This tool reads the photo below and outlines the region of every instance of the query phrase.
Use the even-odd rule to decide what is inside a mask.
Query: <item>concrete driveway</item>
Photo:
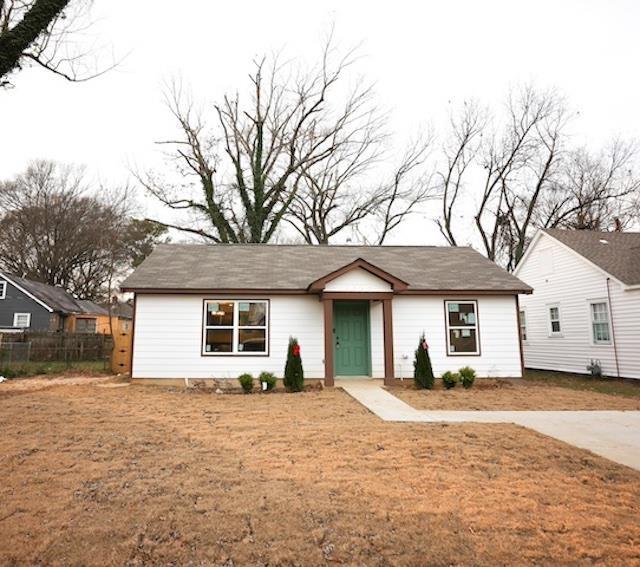
[[[465,422],[488,423],[511,423],[523,426],[587,450],[621,464],[640,470],[640,411],[447,411],[417,410],[382,388],[380,382],[375,380],[346,380],[335,383],[384,421],[407,422],[437,422],[460,423]]]

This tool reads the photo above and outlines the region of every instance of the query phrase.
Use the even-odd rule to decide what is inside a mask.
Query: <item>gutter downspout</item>
[[[611,322],[612,338],[613,342],[615,362],[616,364],[617,377],[620,378],[619,362],[618,357],[617,346],[617,342],[615,336],[615,330],[613,312],[613,308],[611,300],[610,288],[609,284],[611,279],[607,276],[606,281],[607,295],[609,306],[609,315]]]

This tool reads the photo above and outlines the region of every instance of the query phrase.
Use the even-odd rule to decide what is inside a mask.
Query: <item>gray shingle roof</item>
[[[627,285],[635,285],[640,284],[640,233],[635,232],[607,232],[579,230],[544,229],[546,233],[568,246],[615,278]]]
[[[87,313],[101,315],[108,315],[107,311],[92,301],[75,299],[72,295],[61,288],[7,274],[8,279],[15,283],[43,302],[56,312],[60,312],[64,314],[79,313]]]
[[[120,285],[123,290],[165,289],[178,290],[223,290],[227,289],[304,290],[314,281],[360,258],[408,283],[410,290],[428,290],[520,292],[529,292],[531,288],[471,248],[463,247],[371,246],[244,245],[162,244]]]

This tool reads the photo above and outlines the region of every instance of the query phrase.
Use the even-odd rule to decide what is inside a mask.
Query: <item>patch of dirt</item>
[[[451,390],[446,390],[439,385],[435,390],[418,390],[409,382],[404,386],[389,388],[391,392],[418,410],[633,410],[640,410],[640,397],[632,398],[547,385],[541,382],[532,382],[517,380],[477,379],[471,389],[466,390],[459,384]]]
[[[77,373],[72,375],[56,376],[43,375],[24,378],[13,379],[0,383],[0,397],[5,393],[32,391],[41,390],[52,386],[75,385],[82,385],[113,382],[115,377],[111,375],[96,375],[92,373],[78,375]]]
[[[311,565],[337,563],[363,565],[454,565],[589,564],[628,565],[640,563],[640,473],[515,425],[460,424],[456,425],[383,423],[339,389],[275,396],[182,395],[176,391],[134,385],[128,388],[106,389],[93,386],[58,387],[0,399],[0,558],[7,564],[78,564]]]

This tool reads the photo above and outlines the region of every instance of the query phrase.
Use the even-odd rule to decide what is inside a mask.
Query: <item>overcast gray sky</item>
[[[452,105],[472,96],[497,107],[511,86],[524,82],[557,87],[579,116],[572,129],[577,141],[597,148],[613,136],[640,137],[640,43],[637,28],[640,18],[640,2],[632,0],[479,1],[328,1],[317,3],[272,0],[264,1],[206,2],[202,0],[96,0],[93,13],[99,20],[92,33],[120,55],[130,52],[118,69],[88,83],[72,85],[40,69],[29,69],[14,76],[15,89],[0,91],[0,178],[7,179],[22,170],[33,158],[45,158],[86,165],[89,175],[110,183],[126,182],[130,165],[151,166],[159,163],[159,151],[154,143],[175,131],[162,101],[162,82],[179,73],[202,100],[215,100],[222,92],[244,88],[251,61],[256,55],[282,49],[287,56],[298,56],[313,61],[332,23],[338,43],[345,48],[361,43],[359,71],[375,83],[380,104],[391,111],[391,125],[401,140],[419,124],[439,124]],[[389,243],[440,243],[436,230],[421,217],[397,232]],[[148,204],[152,214],[159,209]]]

